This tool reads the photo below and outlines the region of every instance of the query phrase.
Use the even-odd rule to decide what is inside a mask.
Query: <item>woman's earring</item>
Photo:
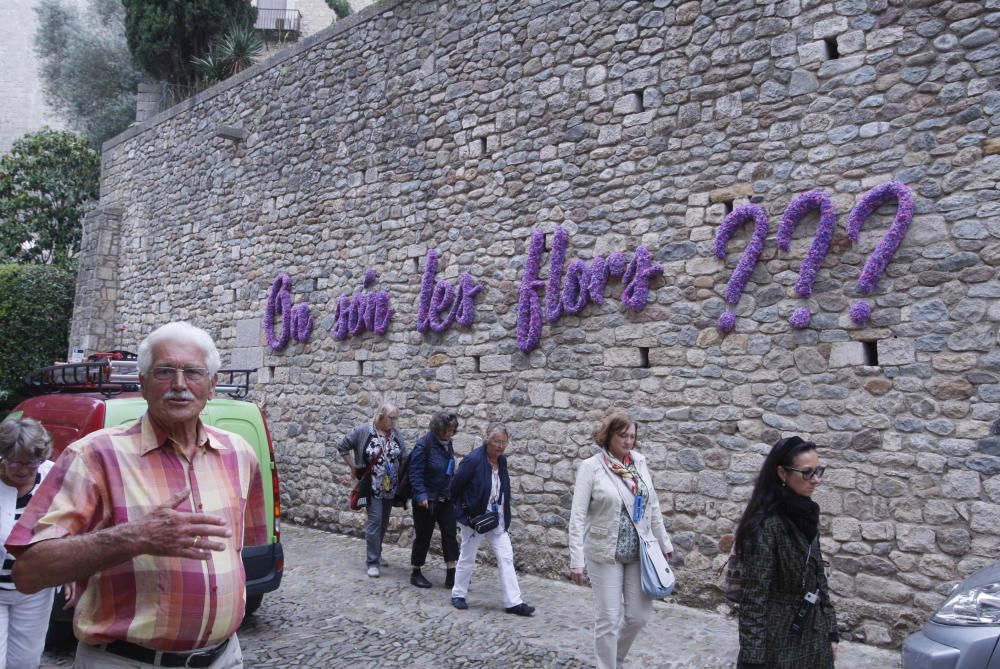
[[[783,488],[787,487],[787,482],[784,478],[782,481],[782,486]]]

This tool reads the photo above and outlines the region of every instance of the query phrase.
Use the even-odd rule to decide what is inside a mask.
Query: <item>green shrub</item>
[[[331,9],[334,11],[338,19],[342,19],[354,13],[348,1],[349,0],[326,0]]]
[[[39,367],[51,365],[55,360],[64,360],[67,354],[75,286],[75,274],[65,269],[49,265],[10,264],[0,266],[0,408],[17,401],[23,388],[23,378],[27,372]]]

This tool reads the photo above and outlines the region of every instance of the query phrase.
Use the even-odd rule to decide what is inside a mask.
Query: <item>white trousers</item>
[[[523,603],[515,570],[513,552],[509,534],[503,528],[504,523],[502,514],[497,528],[485,534],[477,534],[474,529],[460,523],[461,543],[460,556],[456,566],[455,583],[450,596],[462,598],[467,596],[473,573],[475,569],[477,551],[483,540],[488,541],[498,564],[498,575],[503,604],[506,609]]]
[[[626,564],[617,563],[607,564],[588,564],[587,568],[592,586],[595,609],[595,649],[597,669],[618,669],[624,666],[624,660],[636,637],[648,622],[652,611],[652,600],[642,593],[640,562]]]
[[[14,590],[0,589],[0,669],[38,669],[44,646],[54,594],[54,588],[47,588],[31,595],[26,595]]]
[[[79,642],[75,658],[74,669],[158,669],[155,665],[130,659],[104,651],[98,647]],[[210,669],[242,669],[244,665],[241,649],[237,636],[234,634],[224,652],[210,665]]]

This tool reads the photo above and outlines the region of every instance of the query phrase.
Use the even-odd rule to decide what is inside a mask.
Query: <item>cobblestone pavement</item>
[[[282,533],[287,565],[281,590],[265,596],[262,608],[245,622],[239,633],[247,667],[261,668],[312,667],[330,668],[527,669],[592,667],[591,602],[589,590],[564,582],[520,574],[520,583],[525,600],[538,608],[533,618],[523,618],[503,613],[495,568],[479,565],[470,590],[468,610],[459,611],[450,606],[450,593],[443,588],[444,570],[439,557],[431,556],[424,572],[435,586],[424,591],[409,585],[408,549],[386,546],[381,579],[366,578],[364,562],[364,541],[359,539],[286,524]],[[626,665],[654,669],[732,669],[738,646],[735,620],[709,611],[657,602],[652,620],[630,654]],[[894,669],[899,667],[898,653],[851,643],[842,643],[838,666],[847,669]],[[51,646],[43,659],[43,666],[64,667],[72,663],[72,647]]]

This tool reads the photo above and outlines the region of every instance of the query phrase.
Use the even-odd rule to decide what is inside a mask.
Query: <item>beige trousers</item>
[[[648,622],[652,611],[652,600],[642,593],[640,562],[627,564],[617,563],[586,565],[592,586],[595,610],[595,649],[597,669],[619,669],[624,666],[624,660],[636,637]]]

